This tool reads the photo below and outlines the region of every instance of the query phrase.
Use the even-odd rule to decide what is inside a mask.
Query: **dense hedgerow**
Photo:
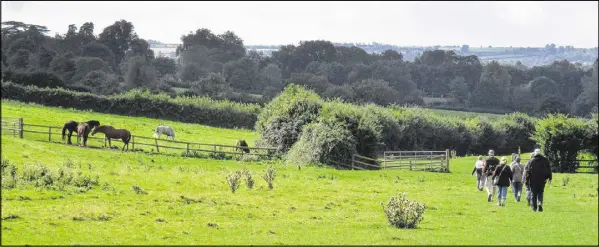
[[[261,135],[260,145],[275,147],[282,152],[287,152],[291,146],[298,140],[304,126],[312,122],[317,118],[323,102],[318,95],[313,92],[307,90],[301,86],[293,85],[287,86],[283,92],[264,107],[258,116],[255,128]]]
[[[259,110],[259,105],[235,103],[227,101],[218,101],[203,97],[182,97],[172,98],[166,94],[152,94],[148,91],[134,90],[125,93],[109,96],[103,96],[87,93],[75,92],[63,89],[41,88],[30,86],[22,86],[8,82],[2,82],[2,99],[9,99],[40,104],[48,106],[71,108],[82,110],[92,110],[96,112],[133,116],[139,116],[191,123],[203,124],[217,127],[234,128],[245,128],[250,129],[254,127]]]
[[[579,153],[585,149],[585,141],[590,134],[583,121],[560,114],[555,115],[551,114],[540,120],[539,119],[533,138],[541,147],[543,152],[550,161],[551,165],[553,171],[562,172],[575,172],[578,167],[576,160]]]

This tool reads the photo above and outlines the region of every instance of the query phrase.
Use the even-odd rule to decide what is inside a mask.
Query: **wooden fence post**
[[[135,151],[135,142],[134,137],[136,136],[131,136],[131,138],[132,150]]]
[[[450,150],[446,150],[446,168],[448,173],[450,170],[450,161],[448,156],[450,155],[448,153],[449,151]]]
[[[23,138],[23,118],[21,117],[19,118],[18,119],[18,123],[19,127],[18,125],[19,129],[18,127],[19,136],[22,140]]]
[[[51,133],[52,127],[51,126],[47,127],[49,128],[48,131],[48,141],[51,142],[51,137],[52,131]]]
[[[190,155],[189,154],[189,143],[186,143],[186,154]]]
[[[157,152],[159,152],[159,148],[157,139],[155,139],[155,143]]]
[[[352,154],[351,168],[351,170],[354,170],[354,160],[355,156],[353,155]]]

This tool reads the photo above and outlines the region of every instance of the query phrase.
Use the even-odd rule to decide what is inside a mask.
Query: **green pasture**
[[[260,136],[254,131],[242,129],[225,129],[195,124],[183,123],[164,120],[141,117],[131,117],[116,115],[98,113],[90,111],[84,111],[51,107],[46,107],[34,104],[30,104],[14,101],[2,100],[2,117],[15,119],[18,117],[22,117],[25,124],[32,124],[59,127],[52,130],[51,141],[63,143],[60,139],[61,129],[64,123],[70,120],[80,121],[97,120],[103,125],[111,125],[116,128],[129,130],[132,135],[152,138],[153,131],[160,123],[170,126],[175,130],[176,134],[175,140],[189,142],[210,144],[231,145],[235,146],[239,139],[245,139],[251,147]],[[29,133],[24,132],[25,139],[48,140],[48,134]],[[90,146],[100,147],[104,145],[103,140],[93,140],[89,139],[87,144]],[[25,126],[24,129],[28,130],[48,132],[48,128]],[[185,145],[175,143],[159,142],[159,145],[178,147],[185,147]],[[138,145],[135,149],[144,149],[144,151],[151,151],[154,147]],[[154,140],[148,140],[136,139],[135,142],[154,144]],[[123,144],[117,141],[113,141],[112,145],[121,148]],[[176,152],[181,153],[181,150],[175,150],[163,149],[163,152]],[[95,136],[103,139],[103,134],[99,133]],[[76,145],[76,133],[72,140]],[[164,134],[161,138],[165,138]]]
[[[269,190],[261,176],[269,164],[234,161],[224,161],[86,148],[8,136],[2,136],[2,156],[22,170],[24,165],[42,164],[55,171],[70,159],[75,168],[99,176],[99,185],[84,193],[71,189],[59,191],[24,185],[11,189],[2,188],[2,217],[1,244],[59,245],[64,244],[256,244],[380,244],[399,245],[428,244],[432,245],[451,244],[459,245],[476,244],[598,245],[597,204],[597,176],[580,174],[556,174],[552,185],[546,189],[545,213],[532,213],[523,202],[515,203],[510,192],[506,207],[500,207],[486,201],[486,194],[475,189],[475,179],[470,173],[475,157],[451,160],[452,174],[393,170],[375,171],[342,171],[321,167],[300,167],[275,162],[276,176],[273,190]],[[399,192],[406,192],[409,198],[425,203],[428,207],[418,228],[409,230],[394,228],[388,225],[380,204]],[[251,171],[256,182],[253,189],[248,189],[244,183],[234,195],[227,186],[225,177],[228,173],[245,168]],[[132,186],[141,187],[148,194],[136,194]],[[498,231],[505,232],[504,237],[498,237]]]

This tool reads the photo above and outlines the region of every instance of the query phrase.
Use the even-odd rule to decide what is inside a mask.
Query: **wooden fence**
[[[449,166],[450,154],[449,149],[444,151],[388,151],[384,152],[383,163],[382,169],[406,169],[413,170],[436,171],[449,172],[450,170]]]
[[[343,161],[327,160],[328,164],[334,166],[338,169],[359,170],[377,170],[382,168],[379,161],[375,159],[355,154],[353,154],[350,161],[349,159]]]
[[[242,153],[242,148],[247,148],[251,152],[242,154],[251,155],[262,157],[271,157],[276,153],[276,148],[260,147],[246,147],[230,145],[189,142],[161,139],[132,135],[129,144],[130,150],[137,151],[144,151],[139,147],[150,147],[152,152],[159,152],[167,150],[177,150],[191,156],[202,153],[209,153],[215,155],[241,155]],[[40,125],[24,123],[22,118],[3,118],[1,131],[3,135],[12,135],[16,137],[24,138],[24,133],[32,133],[47,136],[47,140],[50,142],[54,140],[62,142],[62,127]],[[90,135],[88,138],[88,145],[91,140],[98,140],[103,141],[105,148],[107,145],[107,138],[95,137]],[[78,139],[75,131],[72,138],[74,143]],[[121,139],[111,139],[111,143],[114,141],[122,143]]]

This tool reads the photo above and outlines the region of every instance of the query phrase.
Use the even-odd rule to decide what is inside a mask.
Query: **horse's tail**
[[[130,132],[129,131],[128,136],[126,140],[126,144],[128,144],[131,139],[132,136]]]
[[[62,140],[66,139],[65,138],[67,128],[67,124],[65,124],[62,129]]]

